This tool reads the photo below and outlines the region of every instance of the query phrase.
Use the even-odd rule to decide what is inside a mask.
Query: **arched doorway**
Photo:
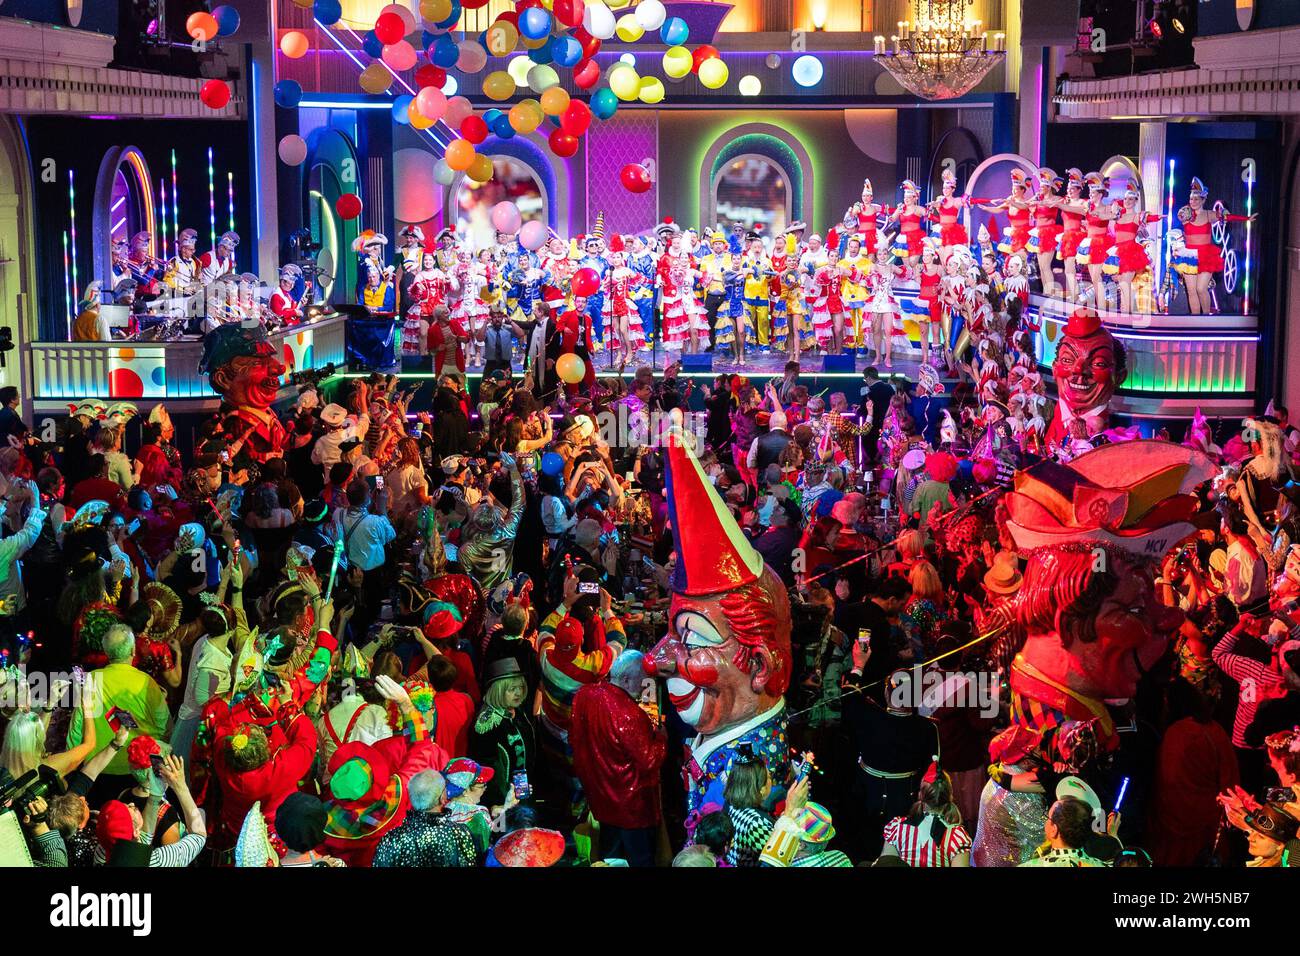
[[[757,154],[745,154],[728,161],[716,173],[712,189],[717,223],[725,227],[739,225],[748,230],[761,223],[765,235],[781,235],[792,220],[791,213],[792,199],[789,178],[784,169],[770,158]]]
[[[344,194],[360,194],[361,190],[357,172],[360,168],[353,145],[347,137],[336,130],[324,129],[312,134],[303,187],[303,221],[311,233],[312,241],[318,244],[317,265],[322,270],[319,300],[336,304],[352,302],[357,283],[357,257],[352,250],[352,244],[360,232],[360,219],[344,220],[335,212],[337,200]]]
[[[955,127],[945,132],[931,154],[927,180],[929,188],[928,195],[932,199],[942,195],[942,177],[944,169],[951,169],[956,178],[959,195],[964,184],[969,182],[978,166],[985,159],[983,150],[974,134],[964,127]]]
[[[477,249],[491,245],[495,240],[496,231],[490,220],[491,209],[500,202],[508,201],[517,205],[523,222],[534,221],[549,222],[545,186],[531,165],[514,156],[493,156],[494,174],[491,180],[483,184],[478,184],[461,177],[454,191],[454,200],[448,212],[447,221]]]
[[[37,257],[26,253],[34,248],[31,214],[34,208],[22,141],[12,117],[0,117],[0,325],[11,329],[16,347],[0,367],[0,386],[17,385],[23,402],[24,420],[31,422],[33,390],[29,380],[26,343],[39,337],[37,299],[31,292],[36,288],[35,265]],[[51,317],[46,320],[62,334],[63,323],[54,319],[61,310],[61,302],[44,311]]]
[[[784,214],[786,222],[810,220],[813,207],[814,185],[811,159],[799,139],[780,127],[764,123],[754,123],[736,127],[717,139],[706,152],[700,175],[700,222],[707,227],[724,221],[719,208],[718,186],[731,174],[737,160],[743,165],[734,172],[743,174],[747,163],[763,160],[780,174],[780,179],[769,179],[770,188],[775,189],[775,183],[781,181],[786,194]],[[757,174],[759,167],[750,165],[750,171]],[[768,215],[775,215],[775,209],[770,209]],[[747,228],[752,224],[741,222]]]
[[[112,242],[118,239],[128,239],[140,232],[147,232],[150,237],[149,254],[163,258],[157,228],[157,210],[150,172],[142,153],[134,146],[110,148],[101,162],[96,182],[93,207],[94,253],[96,268],[95,277],[100,280],[105,291],[111,291],[112,261]]]

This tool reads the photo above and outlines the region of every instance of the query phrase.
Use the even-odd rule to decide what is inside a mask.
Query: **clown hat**
[[[609,251],[620,253],[625,252],[625,245],[624,240],[621,234],[614,234],[611,238],[609,244]]]
[[[746,539],[715,489],[706,479],[698,460],[679,428],[670,431],[667,452],[667,497],[676,551],[678,558],[671,586],[674,591],[685,596],[698,596],[723,593],[758,580],[763,571],[764,559]]]
[[[594,239],[603,241],[605,233],[605,223],[603,210],[597,213],[596,220],[591,232],[586,239]]]
[[[1070,317],[1065,327],[1064,334],[1071,337],[1078,338],[1086,337],[1096,333],[1102,326],[1100,318],[1095,312],[1087,309],[1077,309]]]
[[[829,843],[834,837],[836,832],[832,824],[831,814],[820,804],[809,801],[798,813],[794,821],[800,832],[800,838],[802,842],[813,844],[822,844]]]
[[[554,632],[554,645],[556,650],[562,652],[572,652],[582,647],[584,635],[584,628],[581,622],[571,616],[566,616],[556,624]]]
[[[491,854],[500,867],[531,867],[542,868],[552,866],[562,858],[565,850],[565,837],[558,831],[541,828],[528,828],[511,832],[500,839],[491,850]]]
[[[483,785],[493,780],[494,768],[482,766],[470,758],[457,758],[447,765],[442,772],[446,785],[447,796],[451,798],[459,796],[476,785]]]
[[[425,608],[425,612],[432,610],[423,626],[423,633],[431,640],[438,640],[448,638],[460,631],[463,623],[463,617],[459,609],[454,605],[441,601],[434,601],[431,608]]]
[[[331,837],[347,840],[364,838],[393,824],[405,801],[403,781],[388,758],[386,750],[360,741],[350,741],[340,746],[331,757],[328,767],[330,774],[328,789],[326,834]]]

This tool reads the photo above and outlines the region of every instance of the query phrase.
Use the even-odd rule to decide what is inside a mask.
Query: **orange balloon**
[[[299,31],[289,31],[283,35],[280,41],[280,50],[287,58],[296,59],[303,57],[309,50],[309,41],[305,34]]]
[[[475,160],[476,154],[473,144],[464,139],[456,139],[448,145],[444,157],[449,168],[459,172],[466,172]]]
[[[219,29],[216,19],[209,13],[205,11],[200,11],[190,15],[186,22],[186,31],[188,35],[197,40],[206,42],[214,38],[217,34]]]
[[[483,154],[477,154],[466,171],[467,177],[478,183],[485,183],[493,178],[494,172],[494,165],[490,156]]]
[[[433,126],[435,121],[427,118],[419,111],[416,101],[412,100],[408,107],[407,111],[408,117],[411,127],[420,130],[429,128]]]

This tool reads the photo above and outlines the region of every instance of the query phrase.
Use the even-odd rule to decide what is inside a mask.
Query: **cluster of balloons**
[[[213,9],[211,13],[204,11],[195,12],[188,17],[186,23],[186,33],[199,43],[205,43],[219,37],[229,37],[238,30],[240,23],[239,13],[232,7],[225,4]],[[230,101],[231,91],[224,81],[214,79],[204,83],[200,90],[200,100],[206,106],[215,110],[223,109]]]

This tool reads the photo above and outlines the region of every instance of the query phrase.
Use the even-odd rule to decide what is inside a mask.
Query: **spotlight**
[[[805,54],[795,60],[792,69],[792,74],[796,83],[802,87],[809,88],[817,85],[822,80],[824,71],[823,64],[815,55]]]

